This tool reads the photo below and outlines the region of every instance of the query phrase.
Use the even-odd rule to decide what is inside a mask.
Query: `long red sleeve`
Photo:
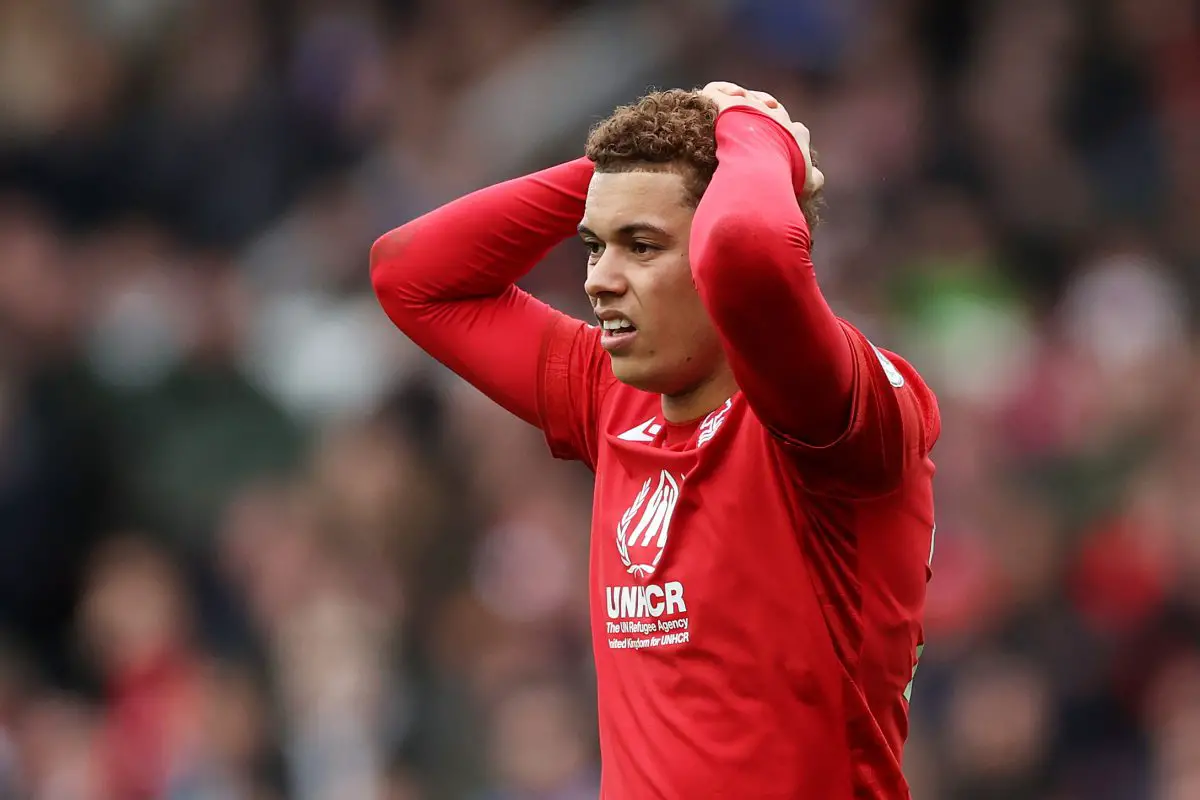
[[[830,444],[846,429],[851,409],[855,367],[852,349],[837,319],[819,290],[810,253],[810,230],[796,200],[796,187],[804,186],[804,159],[790,133],[769,117],[749,108],[733,107],[720,115],[716,126],[719,166],[695,214],[691,238],[691,263],[698,290],[722,338],[738,384],[762,421],[777,432],[810,445]]]
[[[568,325],[571,319],[515,287],[515,282],[533,268],[551,248],[572,235],[583,213],[585,195],[593,168],[590,161],[581,159],[474,192],[389,232],[376,241],[371,252],[371,275],[375,293],[391,320],[417,344],[511,412],[530,423],[539,424],[538,398],[544,342],[555,324]]]
[[[722,113],[717,121],[718,167],[694,217],[690,259],[699,293],[722,339],[737,382],[755,413],[780,441],[811,491],[857,497],[877,496],[899,487],[912,464],[925,459],[941,428],[935,398],[913,368],[898,357],[875,348],[862,333],[834,315],[819,290],[810,253],[811,235],[795,196],[804,183],[804,159],[789,130],[755,110],[736,108]]]

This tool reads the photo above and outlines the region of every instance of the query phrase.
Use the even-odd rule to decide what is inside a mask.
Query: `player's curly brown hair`
[[[631,104],[618,107],[612,114],[594,127],[587,140],[585,153],[600,172],[620,172],[637,170],[649,163],[681,167],[690,205],[696,206],[712,178],[717,166],[715,127],[717,108],[713,102],[696,91],[673,89],[649,93]],[[817,224],[820,192],[814,196],[803,198],[801,207],[811,227]],[[812,149],[811,153],[815,165],[818,153]]]

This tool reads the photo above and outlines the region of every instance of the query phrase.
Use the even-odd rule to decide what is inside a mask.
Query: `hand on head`
[[[725,109],[737,106],[747,106],[758,110],[778,121],[791,132],[797,142],[805,160],[806,170],[804,197],[811,197],[823,187],[825,177],[813,161],[809,129],[801,123],[792,120],[786,108],[773,96],[766,92],[750,90],[730,82],[717,81],[708,83],[699,93],[711,100],[716,104],[719,113]]]

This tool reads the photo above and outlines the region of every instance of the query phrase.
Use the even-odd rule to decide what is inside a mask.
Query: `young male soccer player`
[[[603,798],[610,800],[728,798],[909,798],[899,761],[907,729],[907,695],[922,640],[921,620],[934,528],[929,452],[940,430],[935,398],[912,368],[833,315],[818,289],[810,254],[810,231],[800,205],[824,180],[812,165],[807,134],[771,96],[718,82],[699,92],[660,91],[618,110],[590,134],[587,157],[468,195],[383,236],[372,249],[372,283],[387,314],[413,340],[519,417],[542,428],[556,457],[583,460],[596,474],[590,558],[590,593],[599,703]],[[588,251],[585,285],[600,325],[570,319],[513,286],[553,246],[578,231]]]

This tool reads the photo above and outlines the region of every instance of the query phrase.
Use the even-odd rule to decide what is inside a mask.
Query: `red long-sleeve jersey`
[[[555,456],[584,461],[596,472],[589,583],[598,685],[604,798],[907,798],[899,757],[907,729],[907,688],[915,667],[933,531],[931,448],[940,430],[935,398],[909,364],[877,348],[829,309],[815,281],[808,227],[795,198],[804,178],[803,158],[788,131],[763,114],[735,107],[717,120],[718,168],[695,214],[690,251],[694,281],[723,343],[740,390],[703,419],[681,424],[663,419],[660,398],[616,382],[595,328],[553,310],[513,286],[580,220],[592,165],[583,159],[476,192],[383,236],[371,251],[373,284],[386,312],[412,339],[510,411],[543,430]]]

